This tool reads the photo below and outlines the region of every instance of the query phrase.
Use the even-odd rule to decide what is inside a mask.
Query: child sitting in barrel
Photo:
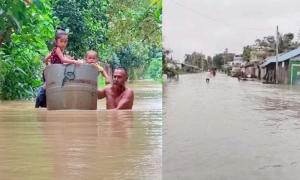
[[[70,64],[74,64],[78,67],[80,64],[80,62],[78,61],[72,60],[68,58],[63,55],[63,51],[65,48],[67,44],[68,38],[68,36],[64,29],[60,28],[57,28],[56,33],[55,31],[54,47],[50,53],[44,58],[44,62],[46,65],[47,66],[50,58],[51,64],[65,64],[63,63]]]
[[[111,83],[110,82],[109,78],[107,74],[104,70],[98,63],[97,52],[92,50],[88,50],[90,51],[87,51],[85,58],[85,62],[94,66],[98,68],[98,73],[100,72],[105,79],[105,83],[107,84]]]
[[[46,66],[48,65],[48,61],[49,59],[51,60],[51,64],[61,64],[65,63],[70,64],[74,64],[77,66],[81,65],[80,64],[80,62],[66,58],[62,53],[66,46],[67,45],[68,37],[67,33],[61,28],[57,28],[55,35],[54,44],[55,46],[51,52],[45,57],[44,62],[46,65]]]

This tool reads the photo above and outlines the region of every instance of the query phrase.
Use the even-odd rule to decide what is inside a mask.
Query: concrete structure
[[[233,63],[231,64],[234,66],[241,66],[243,61],[243,59],[242,54],[238,54],[240,55],[234,55],[233,59]]]
[[[273,48],[269,47],[256,46],[252,46],[252,50],[250,54],[250,62],[259,62],[263,61],[267,58],[271,56],[274,56],[275,54],[275,50],[274,52]]]
[[[262,71],[261,65],[265,60],[267,58],[271,56],[275,55],[275,53],[274,48],[268,47],[264,47],[256,45],[254,46],[252,46],[252,50],[250,54],[250,62],[246,63],[246,65],[244,65],[246,74],[256,78],[261,79],[263,75],[262,76],[263,69]]]

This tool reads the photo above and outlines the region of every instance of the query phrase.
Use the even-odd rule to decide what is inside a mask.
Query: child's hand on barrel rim
[[[74,61],[75,66],[78,67],[80,66],[78,65],[82,64],[78,61]]]

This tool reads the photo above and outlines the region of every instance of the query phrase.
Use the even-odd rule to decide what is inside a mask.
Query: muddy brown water
[[[199,74],[181,75],[178,81],[164,81],[163,86],[163,180],[169,180],[179,179],[184,180],[293,180],[300,179],[300,88],[283,85],[267,85],[260,82],[238,81],[237,79],[217,73],[216,77],[211,79],[209,83],[205,82],[206,74]]]
[[[161,179],[162,159],[162,85],[151,81],[139,81],[133,85],[129,85],[133,90],[135,94],[135,98],[133,110],[115,111],[117,110],[105,110],[105,100],[98,100],[98,111],[77,111],[73,110],[65,111],[48,111],[44,108],[34,109],[34,102],[28,101],[5,101],[0,103],[0,180],[22,180],[26,179],[35,180],[72,180],[129,179],[137,180],[144,179],[154,180]]]

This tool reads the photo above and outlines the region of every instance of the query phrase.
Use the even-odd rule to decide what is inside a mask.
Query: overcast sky
[[[163,0],[163,38],[164,36],[163,46],[172,50],[173,59],[183,61],[185,54],[190,54],[194,51],[200,52],[201,50],[206,55],[214,56],[217,53],[223,53],[226,47],[230,53],[241,54],[244,46],[254,44],[256,39],[269,35],[276,35],[276,27],[278,24],[280,33],[294,33],[295,37],[294,40],[298,40],[298,34],[300,27],[300,1],[292,0],[215,0]],[[261,29],[259,30],[252,30],[254,29]]]

